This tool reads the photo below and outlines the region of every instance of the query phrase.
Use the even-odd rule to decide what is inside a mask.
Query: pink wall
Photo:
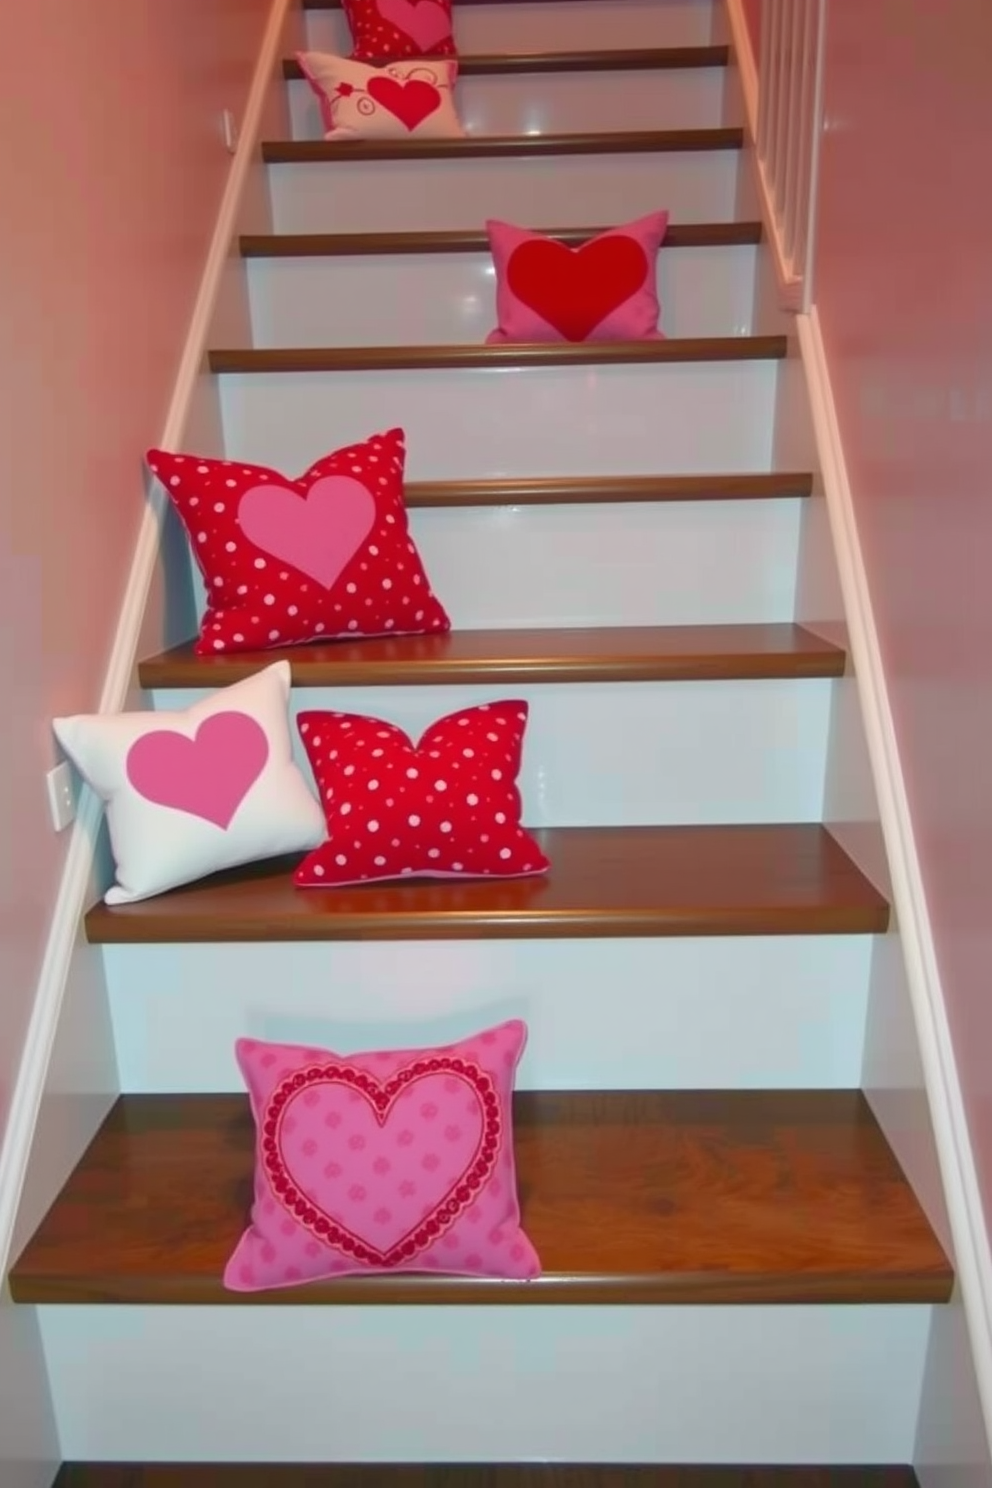
[[[822,324],[907,779],[957,1056],[990,1222],[992,1217],[992,581],[992,197],[987,188],[992,105],[987,66],[992,53],[992,5],[976,0],[830,0],[816,264],[814,294]]]
[[[751,38],[754,52],[757,59],[760,38],[761,0],[742,0],[744,12]]]
[[[160,435],[181,346],[230,159],[218,137],[219,113],[225,105],[241,111],[269,0],[49,0],[4,6],[0,32],[0,196],[3,207],[0,260],[0,657],[5,699],[0,745],[0,1136],[3,1129],[69,833],[55,836],[47,816],[43,774],[54,761],[50,717],[96,706],[142,510],[141,452]]]

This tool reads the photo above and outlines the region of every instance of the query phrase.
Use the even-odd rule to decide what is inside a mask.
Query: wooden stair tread
[[[458,77],[475,76],[572,72],[699,69],[725,67],[729,59],[729,46],[720,44],[707,45],[586,50],[554,52],[463,55],[458,58]],[[305,74],[295,58],[286,58],[283,64],[284,78],[290,81],[305,80]],[[374,59],[371,65],[385,65],[386,59]]]
[[[787,337],[783,334],[769,334],[616,342],[485,344],[402,346],[316,347],[217,349],[209,353],[209,369],[216,374],[302,373],[518,367],[522,368],[571,365],[663,364],[714,361],[782,360],[787,352]]]
[[[808,497],[812,491],[813,478],[810,472],[774,472],[770,473],[669,476],[578,476],[505,478],[405,483],[405,502],[408,508],[447,508],[481,506],[564,504],[608,502],[623,503],[711,500],[787,499]]]
[[[914,1470],[907,1466],[719,1466],[519,1464],[452,1464],[436,1465],[376,1463],[362,1465],[229,1463],[191,1464],[65,1463],[53,1488],[919,1488]]]
[[[190,641],[139,663],[139,683],[146,688],[215,687],[238,681],[280,658],[291,662],[293,685],[305,687],[465,683],[598,682],[832,677],[844,674],[845,654],[838,646],[793,623],[603,628],[457,630],[447,634],[348,640],[256,653],[196,656]]]
[[[261,147],[263,162],[273,164],[410,159],[427,159],[629,153],[649,153],[741,149],[745,136],[742,127],[704,128],[626,131],[594,131],[505,136],[489,135],[469,135],[455,139],[441,138],[380,139],[332,141],[322,139],[264,141]]]
[[[288,257],[489,252],[489,240],[485,229],[472,229],[386,232],[289,234],[247,234],[240,237],[240,253],[246,257]],[[761,242],[762,226],[759,220],[704,223],[673,223],[668,226],[662,245],[664,249],[751,245]],[[576,247],[609,230],[607,225],[559,228],[538,226],[530,230]]]
[[[346,1278],[252,1297],[224,1292],[222,1270],[246,1221],[252,1193],[253,1125],[246,1095],[122,1095],[9,1275],[13,1299],[23,1303],[223,1304],[344,1302],[357,1303],[940,1303],[951,1297],[952,1269],[861,1092],[848,1090],[525,1092],[515,1096],[515,1146],[523,1222],[542,1260],[544,1276],[528,1283],[431,1276]]]
[[[889,904],[820,824],[790,824],[543,828],[534,833],[553,866],[545,877],[508,880],[422,880],[320,890],[295,888],[291,874],[298,858],[274,860],[226,872],[148,900],[111,907],[99,902],[85,916],[90,943],[174,943],[494,938],[881,933],[889,926]]]

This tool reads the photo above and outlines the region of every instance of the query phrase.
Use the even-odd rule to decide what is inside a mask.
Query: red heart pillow
[[[403,430],[394,429],[324,457],[296,480],[269,468],[152,449],[145,459],[165,488],[186,529],[206,590],[206,608],[195,650],[198,655],[268,649],[344,637],[447,632],[451,621],[432,591],[417,550],[410,539],[403,490],[405,454]]]
[[[398,726],[373,717],[326,711],[301,711],[297,723],[317,785],[327,824],[328,840],[305,858],[295,872],[295,884],[304,887],[324,887],[410,877],[516,877],[544,873],[550,863],[520,821],[523,806],[517,784],[529,705],[512,699],[469,708],[443,718],[426,730],[416,746]]]
[[[625,340],[660,339],[656,269],[658,253],[667,229],[668,212],[660,211],[600,234],[575,249],[557,240],[494,219],[486,224],[496,275],[497,327],[487,336],[487,343]]]

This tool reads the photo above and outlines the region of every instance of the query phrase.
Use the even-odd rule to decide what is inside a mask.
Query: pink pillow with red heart
[[[206,588],[206,608],[195,650],[198,655],[261,650],[345,637],[447,632],[451,621],[431,589],[419,555],[409,535],[403,483],[405,455],[403,430],[394,429],[323,457],[296,480],[269,468],[152,449],[145,459],[166,490],[185,527]]]
[[[250,1292],[351,1275],[397,1272],[426,1272],[528,1280],[540,1275],[540,1262],[521,1225],[513,1150],[512,1095],[515,1075],[526,1037],[526,1024],[514,1019],[452,1045],[437,1048],[342,1055],[329,1050],[240,1039],[235,1053],[248,1090],[256,1128],[254,1196],[250,1222],[225,1268],[224,1285],[232,1291]]]
[[[297,60],[319,103],[326,140],[370,139],[461,138],[465,133],[454,107],[453,89],[457,72],[457,61],[418,59],[392,62],[380,68],[326,53],[298,52]]]
[[[545,873],[550,864],[532,836],[521,826],[522,802],[517,783],[528,711],[526,702],[509,700],[467,708],[442,718],[426,730],[416,746],[398,726],[376,718],[329,711],[302,711],[296,719],[326,815],[327,841],[304,859],[295,872],[295,884],[304,887],[324,887],[410,877],[517,877]]]
[[[382,61],[421,56],[442,57],[456,55],[452,24],[452,0],[344,0],[344,9],[353,40],[353,59],[359,61]]]
[[[660,309],[656,284],[657,256],[668,226],[668,212],[660,211],[598,235],[575,249],[552,238],[494,219],[486,223],[496,275],[497,328],[487,336],[487,343],[628,340],[661,339],[664,335],[659,326]]]

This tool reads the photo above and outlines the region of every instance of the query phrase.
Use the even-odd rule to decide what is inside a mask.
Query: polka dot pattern
[[[256,1123],[255,1187],[251,1220],[225,1269],[224,1286],[233,1291],[267,1290],[350,1274],[398,1271],[438,1272],[525,1280],[540,1275],[540,1262],[521,1225],[513,1151],[512,1096],[515,1074],[526,1039],[526,1024],[515,1019],[453,1045],[427,1050],[386,1051],[346,1056],[327,1050],[241,1039],[235,1053],[249,1092]]]
[[[452,0],[385,0],[344,0],[344,10],[353,41],[352,59],[359,62],[382,61],[424,56],[452,57],[457,55],[452,26]],[[412,29],[403,30],[404,19]]]
[[[300,712],[297,721],[325,813],[327,840],[300,863],[294,881],[300,887],[325,887],[411,877],[516,877],[544,873],[550,864],[532,836],[521,826],[522,800],[517,784],[528,712],[526,701],[510,700],[468,708],[440,719],[426,731],[416,746],[397,725],[360,715],[315,710]]]
[[[432,591],[421,558],[410,537],[403,493],[405,450],[403,430],[396,428],[323,457],[298,479],[290,479],[269,468],[150,449],[146,458],[183,522],[206,589],[206,607],[195,649],[199,656],[266,650],[347,637],[447,632],[451,625],[446,612]],[[259,510],[268,499],[276,519],[262,511],[270,534],[263,547]]]

